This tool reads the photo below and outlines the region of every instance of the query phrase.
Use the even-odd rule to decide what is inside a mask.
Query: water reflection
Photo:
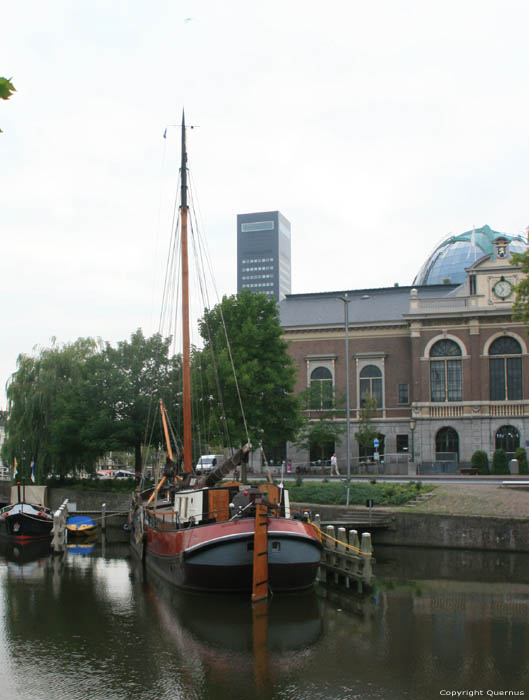
[[[64,556],[52,556],[39,549],[4,547],[0,552],[0,654],[4,662],[0,669],[1,700],[86,700],[197,700],[262,698],[266,700],[302,700],[345,699],[415,700],[438,697],[441,691],[483,690],[520,692],[529,688],[529,591],[526,555],[377,548],[377,586],[371,594],[362,598],[335,587],[319,588],[305,595],[274,596],[266,610],[254,609],[246,597],[189,594],[176,590],[128,560],[128,546],[97,545],[90,554],[67,551]]]
[[[143,584],[146,603],[160,625],[161,633],[168,644],[192,662],[195,668],[201,667],[208,675],[208,682],[218,688],[219,697],[231,697],[233,693],[248,693],[250,688],[265,689],[272,686],[286,669],[300,669],[311,662],[314,653],[312,647],[322,634],[323,626],[319,602],[314,589],[303,594],[277,596],[257,606],[252,606],[247,596],[190,593],[172,587],[152,573],[136,566],[134,574]]]

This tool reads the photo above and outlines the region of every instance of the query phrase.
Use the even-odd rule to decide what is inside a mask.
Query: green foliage
[[[16,90],[13,84],[10,79],[7,79],[3,77],[0,77],[0,99],[8,100],[11,96]],[[0,128],[0,134],[2,131]]]
[[[492,462],[492,473],[497,474],[509,474],[507,455],[503,449],[500,448],[494,451]]]
[[[517,253],[512,255],[510,263],[520,267],[524,277],[514,288],[515,296],[513,306],[513,316],[516,320],[520,320],[527,324],[529,321],[529,250],[522,253]]]
[[[156,335],[148,339],[138,330],[129,341],[122,341],[115,349],[108,344],[103,345],[90,338],[79,339],[74,343],[39,350],[35,356],[19,355],[17,369],[7,386],[8,416],[2,455],[11,467],[16,459],[20,478],[29,479],[29,464],[35,460],[38,484],[50,473],[60,477],[82,471],[94,473],[97,458],[110,451],[134,449],[136,469],[141,470],[141,445],[150,442],[157,444],[162,440],[160,432],[146,433],[149,416],[157,410],[156,400],[161,396],[170,408],[180,370],[180,358],[168,358],[170,340]]]
[[[355,438],[361,447],[368,449],[372,448],[374,439],[377,437],[378,431],[373,424],[373,419],[376,414],[377,404],[375,398],[371,395],[367,395],[363,406],[360,412],[359,423],[359,429],[355,434]]]
[[[80,469],[91,471],[98,453],[82,440],[82,428],[90,418],[90,407],[80,399],[87,376],[87,364],[97,350],[97,343],[92,339],[79,338],[76,342],[62,346],[55,344],[50,348],[42,349],[33,357],[21,354],[17,360],[17,370],[12,376],[7,386],[8,416],[6,427],[6,439],[2,448],[2,455],[11,467],[17,459],[19,478],[30,479],[29,465],[34,459],[38,484],[44,475],[54,472],[62,475]]]
[[[3,77],[0,77],[0,99],[8,100],[16,90],[13,84],[10,79],[7,79]]]
[[[176,400],[181,374],[180,357],[169,357],[170,338],[162,338],[158,333],[147,339],[139,328],[128,341],[120,341],[115,348],[107,343],[102,351],[91,359],[89,367],[90,381],[86,385],[85,399],[93,408],[93,414],[84,431],[85,437],[99,454],[109,451],[133,449],[135,454],[135,471],[142,471],[142,444],[162,441],[161,432],[146,437],[146,429],[158,411],[158,400],[162,398],[168,410],[174,414],[174,422],[178,422]]]
[[[479,474],[483,474],[484,475],[489,474],[489,463],[488,456],[486,452],[482,450],[476,450],[473,454],[471,458],[471,467],[477,469]]]
[[[519,474],[528,474],[529,470],[526,450],[522,447],[520,447],[515,451],[514,458],[518,460],[519,468]]]
[[[366,499],[372,499],[375,505],[402,505],[415,498],[418,492],[425,492],[433,490],[431,486],[425,487],[420,483],[409,482],[404,484],[386,483],[355,483],[350,485],[350,505],[365,505]],[[346,485],[341,483],[306,482],[301,484],[287,485],[291,502],[325,505],[346,505]]]
[[[204,342],[204,349],[193,353],[193,384],[198,394],[205,400],[213,396],[203,429],[214,442],[225,444],[228,434],[233,444],[244,444],[247,440],[245,420],[251,442],[256,445],[266,440],[266,444],[272,447],[294,438],[301,424],[299,401],[293,394],[296,376],[295,366],[287,351],[287,345],[282,337],[277,304],[265,295],[245,289],[237,295],[226,297],[210,311],[206,310],[198,325]]]
[[[346,427],[341,423],[335,422],[332,418],[323,415],[316,419],[304,419],[302,426],[295,442],[296,446],[302,449],[308,450],[312,455],[321,453],[322,457],[329,446],[333,447],[341,442],[341,435]]]

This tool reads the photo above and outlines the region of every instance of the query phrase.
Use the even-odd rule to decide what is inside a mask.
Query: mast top
[[[187,162],[186,139],[185,114],[183,109],[182,113],[181,152],[181,208],[187,208]]]

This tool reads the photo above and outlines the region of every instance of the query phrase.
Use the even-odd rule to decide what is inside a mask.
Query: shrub
[[[471,467],[477,469],[479,474],[489,474],[489,463],[488,456],[486,452],[482,450],[478,450],[473,453],[471,460]]]
[[[509,473],[507,456],[505,452],[501,447],[494,452],[492,462],[492,472],[495,474],[507,474]]]
[[[420,490],[431,491],[432,487],[423,487],[413,483],[400,484],[390,483],[355,483],[350,485],[350,495],[349,504],[354,505],[365,505],[366,500],[371,499],[375,505],[400,505],[414,499]],[[325,505],[346,505],[346,484],[339,483],[305,482],[299,485],[287,485],[291,502]]]
[[[520,474],[529,474],[529,469],[526,450],[522,447],[519,447],[515,452],[514,458],[518,460]]]

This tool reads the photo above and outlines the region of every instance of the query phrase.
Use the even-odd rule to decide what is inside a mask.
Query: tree
[[[245,289],[236,296],[224,297],[221,303],[205,313],[198,326],[204,342],[204,350],[194,352],[194,366],[200,373],[194,372],[194,386],[204,400],[210,401],[207,430],[214,440],[223,444],[228,440],[233,445],[245,444],[248,439],[256,446],[264,441],[272,446],[294,438],[301,424],[301,416],[298,399],[293,395],[296,373],[293,361],[287,353],[287,344],[282,338],[277,303],[265,295]]]
[[[523,253],[517,253],[512,255],[510,263],[520,267],[524,277],[514,288],[515,296],[513,307],[513,317],[526,323],[529,323],[529,249]]]
[[[5,442],[1,453],[11,466],[17,460],[20,475],[24,478],[29,478],[29,465],[34,460],[38,479],[52,473],[62,475],[81,468],[88,469],[92,467],[98,453],[82,441],[83,428],[90,417],[90,407],[80,399],[84,383],[87,379],[87,366],[90,359],[97,351],[97,342],[90,338],[81,338],[71,344],[59,345],[54,342],[51,348],[42,349],[33,357],[22,354],[17,358],[17,371],[13,374],[7,387],[8,411]]]
[[[335,451],[335,446],[341,443],[341,436],[346,426],[342,423],[336,422],[337,410],[318,410],[313,408],[321,406],[322,389],[319,384],[315,387],[309,387],[298,395],[303,410],[311,412],[317,411],[317,417],[304,417],[301,427],[295,440],[295,446],[308,451],[312,460],[316,459],[323,461],[329,459],[329,455]],[[326,388],[327,404],[334,404],[331,385],[331,394]]]
[[[0,99],[8,100],[16,90],[13,84],[10,79],[7,79],[3,77],[0,77]],[[0,128],[0,134],[2,131]]]
[[[355,434],[355,438],[361,447],[366,451],[373,450],[373,440],[378,436],[378,431],[373,424],[373,419],[376,415],[377,405],[376,399],[370,394],[365,396],[364,406],[360,409],[359,425],[359,429]]]
[[[323,462],[328,458],[329,453],[333,452],[336,445],[341,443],[341,437],[345,426],[332,420],[325,416],[321,416],[317,419],[306,419],[296,439],[295,443],[297,447],[309,451],[311,458],[315,457]]]
[[[136,473],[142,471],[142,445],[160,442],[162,438],[159,428],[153,434],[149,430],[150,424],[156,422],[159,398],[163,400],[170,413],[177,411],[177,393],[181,368],[180,357],[169,357],[170,338],[163,338],[158,333],[146,339],[139,328],[128,341],[120,341],[115,348],[107,343],[103,351],[91,359],[90,366],[90,381],[86,383],[84,397],[88,404],[94,407],[94,413],[83,434],[84,440],[100,453],[112,450],[134,449]]]

